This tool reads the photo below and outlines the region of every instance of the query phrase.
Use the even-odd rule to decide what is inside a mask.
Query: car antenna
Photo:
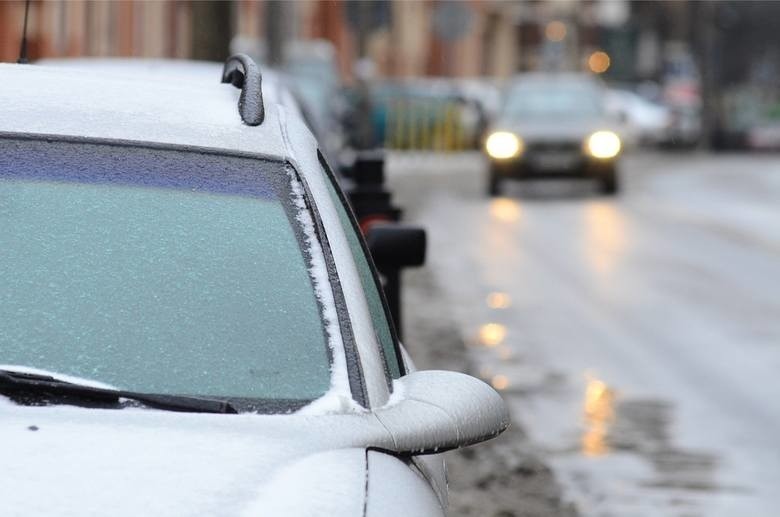
[[[249,56],[239,53],[229,57],[224,64],[221,82],[231,84],[241,90],[238,105],[239,113],[243,122],[250,126],[258,126],[264,121],[265,111],[262,93],[262,76],[259,68]]]
[[[17,61],[18,64],[26,64],[29,62],[27,58],[27,35],[28,17],[30,0],[26,0],[25,5],[25,9],[23,29],[20,49],[20,53],[19,57]]]

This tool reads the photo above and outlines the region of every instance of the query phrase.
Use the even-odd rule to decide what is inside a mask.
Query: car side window
[[[341,223],[345,230],[350,248],[356,264],[367,300],[377,338],[380,342],[390,377],[396,379],[405,374],[396,341],[387,312],[385,303],[378,283],[378,279],[374,272],[374,267],[368,256],[367,251],[358,233],[357,224],[354,217],[346,206],[345,201],[337,189],[333,175],[327,170],[327,166],[322,164],[327,173],[329,194],[337,209]]]

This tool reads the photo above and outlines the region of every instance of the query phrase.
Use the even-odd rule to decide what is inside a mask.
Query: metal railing
[[[384,148],[395,150],[422,150],[444,152],[456,152],[475,148],[478,137],[477,121],[469,125],[468,107],[457,101],[433,99],[396,99],[389,102],[385,120],[384,135]]]

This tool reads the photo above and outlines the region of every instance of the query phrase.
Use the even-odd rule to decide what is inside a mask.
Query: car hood
[[[0,474],[0,512],[4,515],[134,515],[205,515],[274,516],[363,515],[367,467],[364,447],[359,444],[386,440],[365,417],[345,415],[215,415],[176,413],[141,409],[110,410],[69,407],[20,407],[0,396],[0,442],[3,446]]]
[[[501,130],[510,131],[521,137],[526,143],[541,142],[565,142],[574,141],[581,142],[592,133],[598,130],[614,130],[613,124],[602,118],[574,119],[540,119],[521,121],[510,119],[499,119],[493,130]]]

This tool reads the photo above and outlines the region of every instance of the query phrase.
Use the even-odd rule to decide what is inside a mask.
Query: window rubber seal
[[[345,208],[353,230],[356,234],[364,255],[366,258],[375,284],[380,297],[385,317],[388,324],[395,354],[399,367],[399,376],[402,377],[408,373],[401,353],[400,342],[394,322],[389,310],[389,306],[380,279],[379,274],[359,226],[354,212],[338,182],[334,173],[324,156],[318,148],[318,158],[329,179],[336,188],[334,188],[342,204]],[[380,344],[379,349],[385,365],[386,375],[390,392],[392,392],[392,379],[385,355],[384,347]]]
[[[326,266],[328,271],[329,282],[334,299],[345,355],[348,379],[353,399],[364,408],[369,408],[368,394],[359,354],[352,329],[349,313],[329,241],[326,234],[323,223],[307,181],[290,161],[285,162],[294,172],[296,177],[304,191],[304,200],[314,223],[314,229],[322,248]]]

